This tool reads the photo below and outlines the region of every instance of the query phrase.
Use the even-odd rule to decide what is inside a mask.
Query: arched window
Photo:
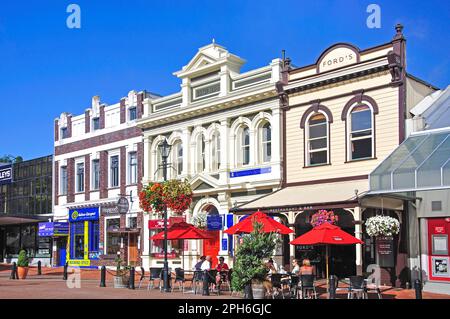
[[[199,134],[198,138],[197,139],[197,173],[200,173],[204,171],[205,169],[205,139],[203,134]]]
[[[306,165],[308,166],[328,164],[328,151],[329,147],[328,136],[328,122],[326,117],[324,113],[318,112],[310,116],[307,123],[306,138],[307,145],[306,146]]]
[[[221,148],[220,141],[220,133],[217,131],[213,134],[211,142],[211,147],[212,171],[216,171],[219,170],[220,166],[220,146]]]
[[[174,144],[172,152],[173,160],[173,165],[175,172],[176,177],[182,174],[183,166],[183,146],[181,141],[178,141]]]
[[[371,108],[365,104],[360,104],[350,109],[348,125],[348,132],[349,132],[347,145],[349,145],[348,153],[350,161],[359,159],[372,158],[374,153],[373,148],[373,113]]]
[[[162,163],[162,156],[160,150],[160,144],[162,143],[159,143],[156,148],[156,151],[154,152],[155,158],[155,170],[154,175],[156,180],[162,180],[163,178],[163,168],[161,167]]]
[[[260,162],[265,163],[270,162],[271,160],[271,124],[267,121],[260,129],[260,139],[261,141]]]
[[[248,165],[250,162],[250,134],[248,126],[241,129],[240,144],[241,142],[240,147],[241,161],[242,165]]]

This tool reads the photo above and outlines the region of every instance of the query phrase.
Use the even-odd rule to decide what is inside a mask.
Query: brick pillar
[[[67,137],[70,138],[72,137],[72,115],[68,115],[67,118]]]
[[[144,109],[143,101],[144,99],[144,93],[142,92],[137,94],[137,117],[138,119],[142,118]]]
[[[70,203],[74,202],[74,192],[75,182],[75,178],[74,173],[75,175],[74,166],[74,158],[70,158],[68,159],[67,160],[67,184],[68,182],[67,189],[67,202]]]
[[[101,151],[100,154],[100,198],[107,198],[108,196],[108,156],[107,151]]]
[[[60,162],[56,161],[54,163],[54,201],[55,205],[58,205],[59,185],[59,163]]]
[[[89,133],[90,131],[90,112],[91,111],[87,110],[85,112],[85,133]]]
[[[125,194],[126,190],[126,171],[127,167],[126,158],[126,150],[125,146],[122,146],[120,149],[120,162],[119,166],[120,172],[120,192],[121,194]]]
[[[137,188],[138,194],[142,189],[143,187],[142,182],[144,171],[144,144],[145,143],[141,142],[137,144],[137,168],[138,172],[137,181]]]
[[[101,105],[99,109],[99,125],[100,129],[104,129],[105,127],[105,112],[104,110],[105,106],[103,105]]]
[[[59,140],[59,126],[58,122],[59,123],[58,119],[55,119],[54,124],[54,140],[57,141]]]
[[[126,109],[125,98],[122,98],[120,101],[120,122],[121,124],[126,122]]]
[[[85,164],[84,162],[85,168],[84,182],[85,190],[85,200],[88,201],[90,200],[90,178],[91,174],[90,163],[90,154],[86,154],[88,155],[85,155]]]

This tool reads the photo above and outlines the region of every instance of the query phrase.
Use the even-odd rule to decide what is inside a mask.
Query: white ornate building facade
[[[181,80],[181,92],[155,99],[144,99],[144,115],[137,125],[143,130],[144,142],[144,171],[143,184],[162,180],[161,157],[158,147],[165,138],[172,147],[169,160],[171,166],[168,170],[168,178],[189,179],[194,193],[194,199],[191,210],[185,214],[187,221],[192,221],[193,216],[204,214],[220,216],[222,223],[221,230],[211,231],[215,239],[198,242],[192,240],[185,243],[183,248],[173,242],[169,243],[169,267],[176,267],[182,263],[186,269],[191,268],[200,255],[212,255],[214,264],[219,256],[224,256],[227,262],[231,261],[235,239],[222,232],[236,221],[237,217],[228,212],[231,208],[279,188],[281,175],[281,129],[280,106],[275,83],[280,81],[282,63],[281,59],[275,59],[267,66],[240,74],[241,67],[246,61],[230,53],[222,46],[213,43],[199,49],[198,52],[183,69],[173,74]],[[144,243],[143,263],[145,267],[162,265],[162,244],[149,240]],[[160,229],[157,216],[146,214],[145,219],[145,238],[149,238]],[[185,256],[180,255],[184,247]]]

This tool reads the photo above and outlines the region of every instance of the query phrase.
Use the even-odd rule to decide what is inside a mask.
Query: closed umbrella
[[[250,233],[254,230],[253,225],[255,221],[263,225],[262,230],[264,233],[274,232],[282,234],[289,234],[294,232],[293,230],[286,226],[276,221],[272,218],[260,211],[256,212],[237,224],[231,227],[224,231],[225,233],[230,234]]]
[[[329,274],[329,270],[328,249],[329,245],[342,245],[363,244],[363,242],[359,239],[342,230],[340,227],[333,225],[329,223],[325,223],[315,227],[313,229],[290,242],[290,244],[295,245],[326,245],[326,275],[328,280]]]

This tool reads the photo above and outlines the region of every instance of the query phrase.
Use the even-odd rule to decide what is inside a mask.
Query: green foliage
[[[18,163],[23,161],[23,158],[21,156],[5,155],[1,157],[0,158],[0,163]]]
[[[122,265],[124,261],[118,256],[115,260],[116,264],[116,276],[125,276],[131,268],[130,266],[124,266],[122,269]]]
[[[253,227],[254,229],[252,233],[243,237],[243,241],[237,249],[236,256],[236,260],[233,268],[232,285],[234,290],[239,291],[243,291],[245,286],[253,280],[263,281],[269,272],[264,263],[264,259],[271,257],[279,239],[276,233],[264,233],[261,231],[263,226],[262,223],[254,222]]]
[[[17,264],[18,267],[28,267],[29,263],[29,259],[25,250],[21,250],[19,253]]]

